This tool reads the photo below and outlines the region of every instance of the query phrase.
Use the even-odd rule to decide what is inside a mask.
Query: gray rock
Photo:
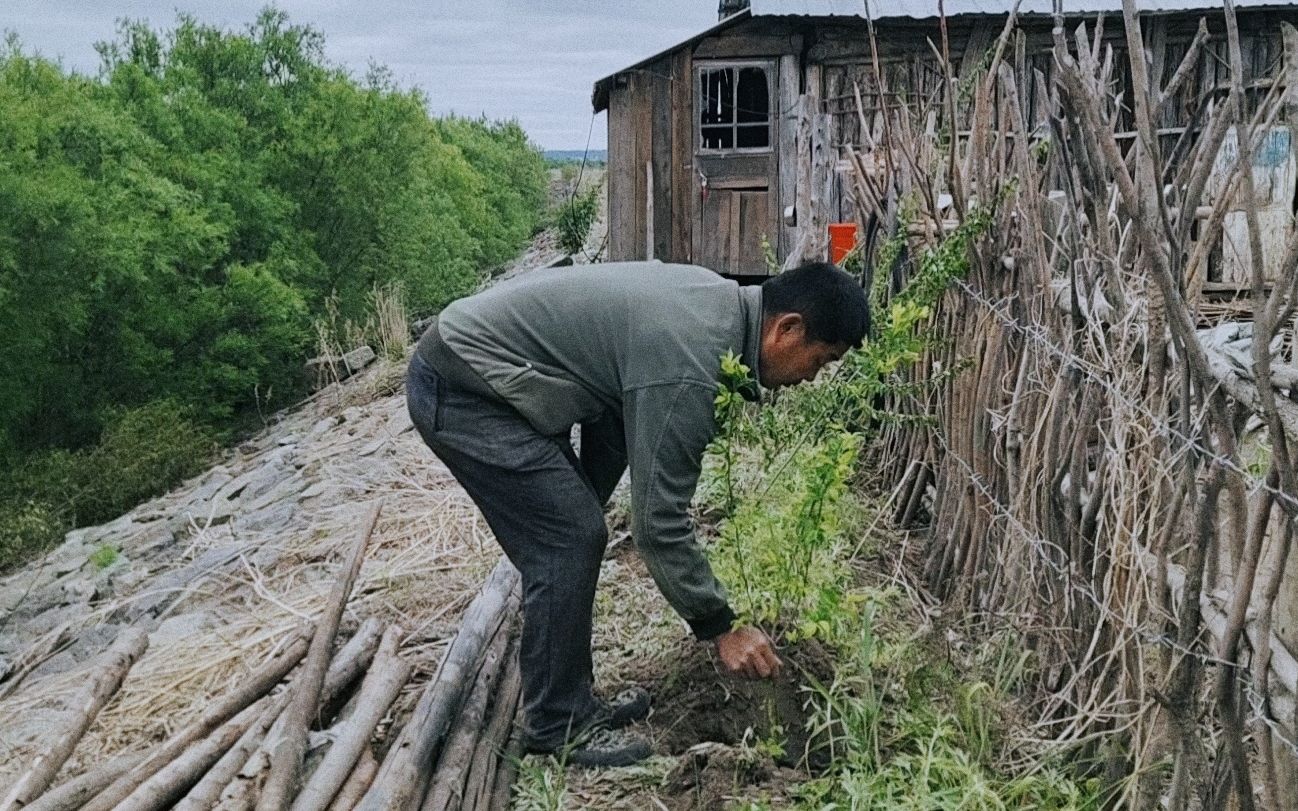
[[[87,603],[67,604],[53,607],[34,615],[23,623],[22,630],[33,638],[51,632],[66,622],[74,622],[82,620],[90,614],[91,609]]]
[[[350,374],[354,374],[358,371],[373,363],[377,356],[374,350],[366,344],[348,352],[343,355],[343,361]]]
[[[110,624],[92,626],[80,631],[66,648],[33,670],[29,678],[34,679],[69,671],[103,653],[112,643],[126,626]]]
[[[13,606],[10,610],[17,616],[26,617],[33,617],[63,605],[67,602],[65,593],[62,587],[62,579],[55,580],[51,574],[49,579],[42,578],[40,586],[32,588],[29,592],[16,594],[16,598]]]
[[[333,378],[339,381],[347,379],[373,362],[377,356],[374,350],[366,344],[343,354],[340,359],[330,356],[318,356],[307,361],[306,366],[307,374],[314,375],[318,378]]]
[[[180,642],[198,635],[206,629],[217,625],[216,615],[209,611],[196,611],[167,617],[150,635],[150,646],[158,646]]]
[[[115,617],[120,615],[131,622],[136,622],[146,617],[156,616],[181,597],[187,588],[196,584],[203,578],[216,572],[227,571],[237,565],[236,561],[242,546],[232,545],[214,548],[187,564],[162,575],[147,587],[145,592],[127,606],[114,613]]]
[[[331,482],[321,481],[316,481],[300,493],[298,497],[299,501],[304,501],[330,493],[336,492],[337,486]]]
[[[67,604],[88,603],[98,595],[98,587],[94,575],[84,576],[79,573],[74,576],[70,576],[59,582],[64,598],[63,602]]]
[[[48,738],[51,730],[63,728],[72,716],[72,711],[60,708],[47,706],[39,706],[26,709],[8,723],[0,727],[0,751],[12,752],[30,746],[33,742]]]
[[[246,504],[244,511],[250,513],[256,512],[272,506],[278,502],[296,500],[300,494],[307,488],[308,483],[305,477],[299,474],[295,474],[289,478],[278,482],[268,491]]]
[[[225,468],[216,468],[193,490],[188,499],[189,509],[196,511],[211,500],[233,477]]]
[[[312,426],[308,434],[308,438],[315,438],[339,425],[339,418],[331,416],[319,420]]]
[[[274,532],[282,530],[289,526],[298,511],[298,505],[295,500],[276,503],[262,510],[242,516],[234,521],[233,526],[236,530],[247,532]]]
[[[411,337],[416,340],[423,336],[423,335],[436,319],[436,315],[418,319],[411,323]]]
[[[77,543],[65,543],[54,551],[48,564],[50,570],[59,576],[80,570],[87,562],[97,547],[92,547],[78,541]]]
[[[384,430],[390,436],[395,437],[413,429],[414,426],[408,411],[403,405],[401,408],[391,415]]]
[[[177,540],[176,526],[172,520],[163,520],[140,525],[131,533],[123,536],[115,546],[120,552],[124,550],[129,551],[140,557],[145,557],[171,547]]]

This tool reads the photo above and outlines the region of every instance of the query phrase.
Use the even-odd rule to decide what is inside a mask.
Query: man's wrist
[[[702,641],[711,641],[732,629],[736,616],[729,605],[723,605],[720,609],[706,616],[687,621],[696,638]]]

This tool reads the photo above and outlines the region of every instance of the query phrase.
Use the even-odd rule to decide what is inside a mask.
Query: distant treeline
[[[69,74],[47,60],[24,54],[13,37],[0,48],[0,466],[0,564],[6,544],[5,504],[27,517],[42,510],[63,524],[103,518],[140,493],[99,500],[74,494],[113,470],[82,472],[105,443],[129,444],[132,430],[166,439],[218,435],[256,409],[275,408],[301,393],[302,367],[315,339],[312,323],[327,307],[343,319],[363,320],[373,290],[399,282],[412,309],[428,312],[473,289],[484,270],[511,257],[537,227],[545,202],[545,161],[517,124],[429,117],[420,92],[399,89],[381,68],[358,80],[325,61],[321,34],[268,10],[242,33],[223,31],[184,16],[170,32],[124,23],[115,41],[98,45],[103,65],[98,79]]]
[[[607,163],[607,150],[601,149],[599,150],[545,150],[544,155],[545,160],[552,165],[579,164],[583,162],[592,165],[603,165]]]

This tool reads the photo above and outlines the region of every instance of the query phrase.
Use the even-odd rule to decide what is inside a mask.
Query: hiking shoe
[[[586,725],[589,728],[621,729],[629,724],[646,718],[649,712],[651,703],[650,694],[644,688],[636,686],[622,690],[610,700],[595,698],[596,708]]]
[[[562,755],[567,764],[591,768],[605,768],[630,766],[651,756],[652,750],[647,740],[640,735],[623,730],[598,729],[590,733],[566,750]]]

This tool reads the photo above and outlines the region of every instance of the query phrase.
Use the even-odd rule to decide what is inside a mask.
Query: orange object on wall
[[[836,265],[840,264],[856,245],[857,239],[857,223],[833,223],[828,225],[831,261]]]

